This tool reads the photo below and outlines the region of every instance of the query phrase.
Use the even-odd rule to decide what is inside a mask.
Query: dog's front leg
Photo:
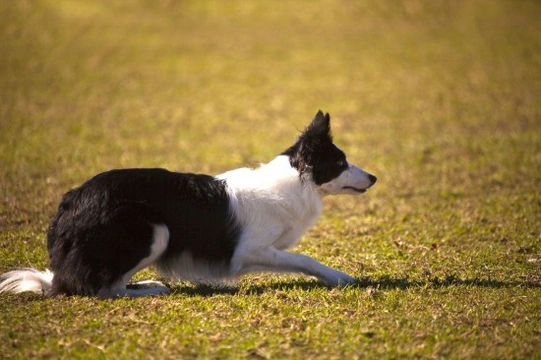
[[[247,253],[233,261],[237,263],[238,275],[254,272],[270,271],[273,272],[300,272],[317,278],[327,284],[333,286],[343,286],[354,283],[358,280],[344,273],[324,265],[312,258],[306,255],[291,253],[270,247]]]

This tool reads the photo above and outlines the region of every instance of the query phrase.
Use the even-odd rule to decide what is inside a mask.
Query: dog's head
[[[330,125],[330,116],[319,111],[313,120],[300,136],[295,144],[282,154],[289,156],[291,166],[298,170],[302,179],[308,179],[316,184],[323,195],[338,194],[362,194],[376,182],[376,177],[353,165],[348,162],[344,153],[333,142]]]

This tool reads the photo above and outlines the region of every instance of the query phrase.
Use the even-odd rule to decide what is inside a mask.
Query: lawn
[[[393,1],[364,0],[278,1],[150,1],[17,0],[0,2],[0,272],[27,266],[48,267],[45,232],[62,194],[98,172],[119,167],[163,167],[173,170],[216,174],[235,167],[256,166],[286,149],[319,109],[331,114],[335,141],[348,155],[349,160],[379,177],[377,185],[363,196],[326,198],[324,215],[296,249],[359,278],[359,284],[342,289],[330,288],[302,275],[254,274],[225,289],[170,282],[173,295],[154,298],[103,300],[80,297],[47,298],[30,294],[0,296],[0,357],[5,359],[62,358],[162,359],[169,358],[316,358],[326,359],[433,358],[541,359],[541,14],[541,3],[533,0],[415,0]],[[153,270],[144,270],[136,278],[159,278]]]

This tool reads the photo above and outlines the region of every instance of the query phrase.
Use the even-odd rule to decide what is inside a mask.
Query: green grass
[[[78,297],[44,298],[36,295],[0,296],[0,353],[2,358],[315,358],[330,359],[369,358],[541,358],[541,21],[541,3],[531,0],[432,1],[428,0],[380,1],[232,2],[23,0],[0,2],[0,272],[23,266],[47,267],[45,232],[62,194],[94,174],[115,167],[166,167],[173,170],[213,173],[267,161],[290,145],[319,108],[331,113],[336,141],[353,162],[378,176],[378,184],[363,197],[326,198],[324,215],[297,250],[358,277],[360,285],[333,290],[302,276],[257,275],[244,277],[237,285],[223,290],[171,282],[172,296],[105,301]],[[157,278],[156,272],[145,270],[137,278]]]

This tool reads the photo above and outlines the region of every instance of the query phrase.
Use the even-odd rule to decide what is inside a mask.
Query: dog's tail
[[[41,271],[31,268],[26,268],[8,272],[0,276],[0,293],[13,293],[32,292],[46,295],[50,294],[52,287],[53,273],[49,270]]]

